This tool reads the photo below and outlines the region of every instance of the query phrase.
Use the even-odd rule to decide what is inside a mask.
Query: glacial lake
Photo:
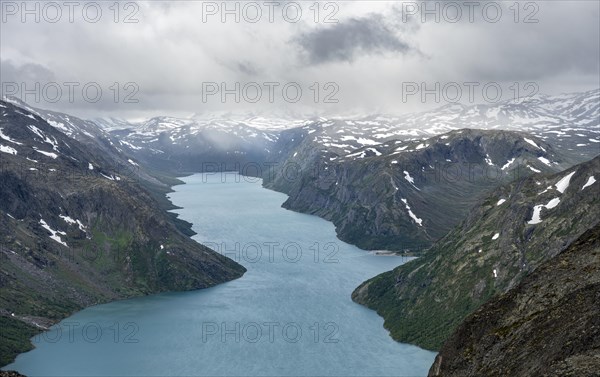
[[[242,278],[208,289],[189,292],[160,294],[90,307],[75,314],[34,339],[35,350],[18,356],[15,362],[3,369],[14,369],[29,376],[397,376],[426,376],[436,353],[393,341],[383,326],[383,320],[375,312],[351,302],[351,293],[362,281],[407,262],[405,258],[375,255],[337,240],[333,224],[317,217],[293,212],[280,208],[287,195],[262,188],[260,180],[228,173],[224,174],[198,174],[184,178],[186,184],[175,187],[170,199],[183,209],[176,210],[180,217],[192,223],[197,234],[194,238],[243,264],[249,270]]]

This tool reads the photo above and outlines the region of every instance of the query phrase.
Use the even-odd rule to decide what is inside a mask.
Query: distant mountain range
[[[120,167],[139,169],[145,181],[161,186],[154,178],[157,171],[174,175],[220,170],[239,170],[242,174],[263,176],[265,186],[286,193],[291,197],[283,204],[286,208],[318,215],[334,222],[341,239],[367,249],[418,252],[428,247],[458,223],[475,203],[496,187],[516,177],[541,172],[556,172],[596,156],[600,150],[600,89],[587,92],[552,96],[539,95],[530,98],[483,105],[447,105],[432,111],[396,117],[380,115],[347,119],[270,119],[253,115],[212,114],[204,117],[194,116],[185,119],[162,116],[135,123],[112,118],[102,118],[86,121],[65,114],[32,108],[14,99],[15,104],[39,115],[59,130],[112,157]]]
[[[221,117],[217,116],[184,118],[159,117],[136,123],[130,123],[116,119],[94,119],[96,123],[109,131],[123,136],[127,142],[138,148],[150,148],[161,150],[154,139],[163,134],[171,145],[187,149],[191,148],[191,141],[208,129],[238,137],[243,145],[257,143],[268,148],[276,142],[278,134],[284,130],[305,127],[315,142],[327,150],[335,152],[339,155],[349,154],[362,147],[378,145],[390,140],[421,140],[462,128],[513,130],[528,132],[577,156],[589,150],[597,150],[600,132],[598,121],[600,114],[600,89],[592,91],[554,96],[539,95],[524,99],[504,101],[494,104],[465,106],[459,104],[447,105],[431,111],[400,116],[380,115],[346,118],[294,118],[272,119],[254,116]],[[235,153],[235,148],[229,151]]]

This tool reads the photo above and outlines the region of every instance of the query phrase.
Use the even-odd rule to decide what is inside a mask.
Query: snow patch
[[[70,225],[72,225],[77,224],[80,230],[85,231],[85,227],[81,221],[79,220],[74,219],[68,216],[63,215],[59,215],[60,218],[64,221]]]
[[[515,158],[512,158],[512,159],[508,161],[505,165],[501,167],[501,170],[505,170],[507,168],[515,161]]]
[[[528,224],[534,225],[542,222],[540,214],[541,214],[541,209],[545,206],[543,205],[536,205],[535,207],[534,205],[534,210],[532,215],[532,219],[528,221]]]
[[[553,198],[547,203],[545,207],[548,209],[550,209],[554,208],[560,203],[560,199],[558,198]]]
[[[100,173],[101,175],[107,179],[114,181],[119,181],[122,179],[118,176],[114,175],[108,176],[102,173]]]
[[[367,148],[366,150],[373,152],[376,156],[380,156],[383,154],[377,150],[378,149],[372,148]]]
[[[42,151],[34,147],[34,150],[39,153],[52,158],[55,159],[59,156],[58,155],[54,153]]]
[[[538,149],[540,149],[544,151],[545,151],[545,150],[536,144],[533,140],[526,138],[524,138],[524,141],[528,143]]]
[[[532,215],[532,219],[528,221],[528,224],[533,225],[538,224],[542,222],[541,215],[541,211],[544,207],[545,208],[551,209],[555,207],[560,203],[560,199],[558,198],[553,198],[545,205],[538,205],[534,206],[534,210]]]
[[[595,178],[594,176],[590,176],[587,181],[583,186],[581,189],[582,190],[596,182]]]
[[[358,143],[365,145],[377,145],[381,143],[374,141],[370,139],[363,138],[360,138],[356,139]],[[342,140],[343,142],[343,139]]]
[[[8,136],[4,134],[3,135],[2,128],[0,128],[0,138],[17,145],[21,145],[23,144],[12,139]]]
[[[66,134],[70,134],[71,130],[68,128],[62,123],[51,120],[48,120],[47,122],[54,127],[60,130],[64,133]]]
[[[126,141],[123,140],[119,141],[123,144],[124,144],[132,149],[137,150],[143,149],[141,148],[143,147],[138,147]]]
[[[0,144],[0,152],[6,153],[8,154],[17,155],[17,151],[14,148]]]
[[[361,151],[346,155],[346,157],[351,157],[364,158],[366,154],[365,150]]]
[[[422,227],[422,219],[418,218],[412,211],[409,205],[408,204],[406,199],[402,198],[402,202],[404,203],[409,215],[418,225]]]
[[[575,171],[574,171],[561,179],[561,180],[557,182],[555,186],[556,188],[560,193],[564,193],[567,188],[568,188],[570,181],[571,177],[575,174]]]
[[[68,247],[68,245],[60,238],[59,234],[63,236],[67,234],[65,232],[53,230],[45,221],[45,220],[41,219],[39,223],[40,223],[42,227],[51,233],[51,234],[50,238],[59,243],[63,245]]]
[[[58,145],[56,139],[52,138],[52,139],[44,134],[40,129],[35,126],[29,124],[28,128],[34,133],[41,138],[43,142],[52,145],[53,149],[57,151],[58,151]]]

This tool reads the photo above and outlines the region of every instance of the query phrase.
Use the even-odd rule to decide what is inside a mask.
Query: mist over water
[[[175,211],[182,219],[192,222],[197,235],[193,238],[242,263],[249,270],[242,278],[209,289],[180,293],[167,293],[95,306],[76,313],[48,332],[33,339],[36,349],[21,356],[5,369],[15,369],[30,376],[112,376],[123,375],[158,376],[425,376],[436,353],[393,341],[383,327],[383,320],[374,312],[352,302],[350,294],[361,282],[407,261],[401,258],[377,256],[337,240],[333,224],[317,217],[293,212],[281,208],[285,195],[262,188],[259,180],[229,174],[225,177],[218,174],[198,174],[184,178],[185,185],[176,186],[170,196],[174,204],[184,208]]]

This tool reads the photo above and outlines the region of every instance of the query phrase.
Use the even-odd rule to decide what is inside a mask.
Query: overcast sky
[[[462,3],[459,16],[456,7],[445,2],[363,2],[355,1],[314,3],[310,1],[273,5],[262,2],[228,2],[234,14],[224,14],[221,2],[180,1],[168,2],[121,2],[118,13],[112,2],[78,3],[71,11],[59,0],[59,9],[42,2],[28,2],[30,13],[25,13],[20,2],[2,1],[0,44],[2,94],[15,94],[35,106],[63,111],[85,117],[113,116],[131,119],[160,115],[183,116],[221,111],[250,112],[265,114],[319,114],[327,116],[373,113],[402,113],[423,110],[456,100],[457,89],[462,91],[462,103],[493,101],[499,86],[504,98],[513,97],[518,86],[521,96],[535,91],[551,94],[599,88],[600,27],[599,1],[553,1],[521,2],[517,10],[511,2],[480,2]],[[437,82],[440,86],[438,104],[433,92],[422,99],[420,86],[435,90]],[[222,102],[220,86],[222,82],[231,91]],[[39,99],[34,98],[35,83],[40,83]],[[102,15],[96,16],[96,4],[101,4]],[[425,5],[432,12],[420,14]],[[489,97],[481,97],[485,86]],[[98,88],[102,89],[102,97],[95,95]],[[470,87],[476,98],[469,98]],[[71,85],[73,98],[68,98]]]

